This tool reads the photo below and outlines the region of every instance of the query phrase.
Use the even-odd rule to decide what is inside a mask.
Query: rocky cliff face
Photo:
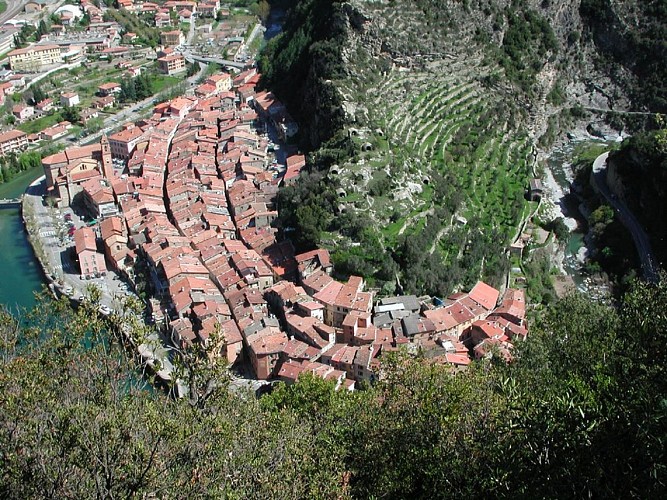
[[[602,109],[625,109],[630,105],[624,90],[596,63],[598,52],[586,17],[582,18],[580,0],[529,0],[525,1],[497,0],[447,1],[443,0],[389,1],[352,0],[342,4],[344,31],[347,37],[342,49],[345,77],[336,83],[349,121],[357,118],[355,110],[364,116],[364,83],[385,73],[392,67],[423,69],[435,61],[469,61],[471,67],[481,63],[485,68],[481,73],[496,74],[495,90],[503,91],[520,106],[531,111],[525,124],[536,138],[547,131],[549,116],[560,113],[562,109],[577,105]],[[626,7],[615,11],[612,5],[599,15],[615,19],[606,26],[606,43],[613,45],[616,26],[635,12]],[[550,50],[532,49],[531,45],[539,45],[540,34],[536,29],[551,30],[555,46]],[[632,73],[618,65],[613,76],[625,83],[633,81]],[[522,92],[516,92],[515,81],[507,81],[510,70],[520,75],[508,80],[515,80],[529,74]],[[547,98],[556,85],[562,90],[564,99],[554,105]],[[527,22],[520,17],[527,12],[531,14]],[[517,17],[524,24],[517,27]],[[503,64],[509,55],[510,64]],[[517,47],[507,47],[513,41]]]
[[[637,2],[614,0],[484,0],[449,1],[445,0],[386,1],[352,0],[343,4],[345,31],[348,35],[342,54],[354,56],[345,59],[349,76],[354,76],[358,71],[356,54],[362,49],[371,59],[389,58],[393,63],[415,65],[445,55],[457,58],[473,55],[494,59],[493,52],[506,50],[507,35],[513,31],[513,20],[526,11],[545,21],[555,37],[557,50],[538,53],[537,59],[529,61],[526,68],[518,67],[519,72],[536,72],[533,91],[527,102],[529,106],[539,106],[532,114],[546,116],[576,104],[603,110],[640,110],[661,111],[667,101],[666,93],[661,87],[662,76],[667,77],[660,61],[667,57],[667,44],[661,42],[667,34],[664,19],[655,19],[662,14],[667,16],[667,6],[650,8]],[[545,98],[557,83],[563,88],[566,101],[554,109],[544,106]],[[536,135],[545,132],[545,122],[535,127]],[[384,65],[379,64],[372,69],[381,72]],[[531,40],[519,40],[529,46]]]

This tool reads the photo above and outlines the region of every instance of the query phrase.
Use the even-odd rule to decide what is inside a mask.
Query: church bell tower
[[[110,181],[113,180],[113,166],[111,153],[108,138],[106,134],[103,134],[100,140],[101,149],[102,157],[102,173],[104,177]]]

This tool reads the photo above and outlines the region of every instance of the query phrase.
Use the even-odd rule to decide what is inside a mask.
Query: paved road
[[[256,23],[248,38],[245,42],[245,47],[250,48],[252,45],[256,37],[262,35],[266,32],[266,28],[260,23]],[[256,54],[250,54],[252,59]]]
[[[11,19],[17,14],[22,11],[25,4],[28,0],[7,0],[7,8],[5,12],[0,16],[0,24],[4,24],[7,21]]]
[[[247,63],[241,63],[220,58],[214,57],[205,57],[200,55],[194,54],[188,51],[183,51],[182,53],[185,58],[190,62],[196,61],[201,62],[208,64],[211,63],[215,63],[219,64],[223,66],[236,68],[241,70],[245,68],[250,65]]]
[[[129,122],[133,122],[139,119],[145,112],[148,108],[153,106],[153,102],[158,95],[153,95],[141,101],[132,104],[114,115],[104,119],[104,127],[99,131],[82,138],[73,145],[81,145],[90,144],[99,140],[104,132],[108,135],[125,123]],[[203,73],[205,66],[196,74],[184,80],[186,87],[186,95],[191,87],[193,87],[197,80]]]
[[[626,205],[613,194],[612,194],[606,181],[607,173],[607,159],[610,152],[606,152],[597,157],[593,165],[593,177],[599,191],[610,205],[615,209],[621,221],[631,234],[639,255],[644,276],[649,281],[654,282],[658,282],[658,268],[652,252],[649,238],[639,222]]]
[[[29,89],[33,84],[37,83],[53,73],[58,72],[64,69],[71,69],[82,66],[80,60],[79,62],[62,65],[53,68],[43,73],[41,73],[34,77],[31,81],[27,82],[25,89]]]
[[[657,114],[653,112],[635,111],[614,110],[596,107],[591,106],[587,106],[583,109],[594,112],[607,113],[611,113],[627,115],[636,116],[654,116]]]

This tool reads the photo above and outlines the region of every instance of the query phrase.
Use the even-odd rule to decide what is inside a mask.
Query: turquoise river
[[[0,208],[0,303],[6,306],[10,311],[17,312],[18,308],[30,308],[35,304],[34,292],[40,290],[44,282],[39,265],[28,241],[18,208]],[[0,185],[0,199],[17,197],[24,193],[28,185],[43,174],[42,168],[36,168],[22,173],[10,182]]]

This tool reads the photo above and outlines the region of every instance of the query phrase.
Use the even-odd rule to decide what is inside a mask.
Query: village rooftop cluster
[[[371,381],[377,376],[378,357],[403,345],[412,350],[422,349],[433,361],[464,369],[474,357],[483,357],[493,350],[509,360],[513,341],[526,338],[524,295],[520,290],[507,290],[498,305],[500,292],[480,281],[469,293],[451,295],[440,308],[411,296],[385,298],[375,303],[373,293],[364,290],[363,278],[352,276],[345,282],[334,280],[329,252],[323,248],[296,256],[289,240],[277,241],[275,198],[280,186],[294,181],[305,164],[304,155],[290,154],[282,166],[273,159],[272,144],[262,132],[270,126],[284,142],[299,129],[283,105],[269,92],[256,92],[259,76],[254,68],[234,76],[224,73],[211,76],[192,97],[180,97],[155,106],[151,118],[123,125],[123,129],[91,146],[72,148],[43,159],[48,191],[61,205],[69,205],[78,195],[90,217],[99,221],[99,228],[83,227],[73,233],[82,279],[105,274],[107,264],[115,271],[134,279],[133,267],[141,258],[148,266],[154,296],[149,300],[155,320],[164,325],[173,344],[181,349],[198,342],[211,346],[232,365],[245,357],[257,378],[294,381],[304,372],[315,373],[351,390],[360,381]]]
[[[217,0],[187,1],[170,0],[156,3],[125,0],[117,2],[118,9],[84,0],[78,5],[63,5],[57,8],[53,0],[31,0],[24,5],[24,12],[0,27],[0,52],[7,53],[8,69],[0,69],[0,105],[10,99],[14,101],[9,110],[13,118],[10,124],[25,129],[22,125],[67,108],[76,108],[79,116],[77,124],[62,120],[57,123],[50,123],[34,133],[27,133],[16,128],[0,132],[0,156],[23,151],[29,147],[51,142],[75,133],[78,125],[86,127],[93,118],[110,118],[115,110],[133,104],[119,100],[121,81],[134,78],[147,71],[155,71],[171,81],[185,77],[188,68],[185,53],[186,37],[181,27],[191,24],[194,30],[189,51],[207,50],[214,43],[242,65],[250,66],[244,45],[245,24],[236,22],[232,11]],[[45,77],[56,71],[81,67],[81,77],[66,77],[69,88],[38,101],[15,99],[33,86],[49,85]],[[107,16],[111,10],[120,10],[140,23],[147,19],[159,30],[159,48],[153,49],[136,33],[127,31],[125,27]],[[36,24],[43,19],[58,20],[58,24],[51,24],[39,40],[24,47],[16,47],[17,37],[25,24]],[[115,76],[99,83],[93,96],[94,86],[85,86],[85,77],[98,70],[115,72]],[[85,15],[86,25],[79,24]],[[86,87],[84,92],[76,89]]]

